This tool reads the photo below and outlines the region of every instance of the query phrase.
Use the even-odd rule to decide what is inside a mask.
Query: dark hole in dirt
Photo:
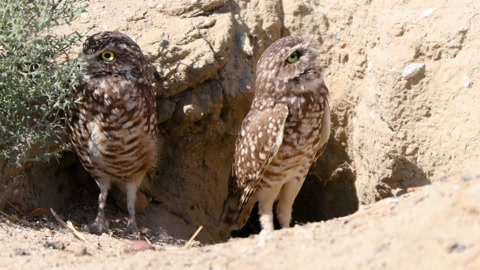
[[[357,211],[359,206],[359,201],[356,193],[355,182],[356,176],[352,168],[349,164],[350,160],[343,146],[337,141],[331,139],[325,152],[317,162],[313,164],[295,201],[293,207],[292,220],[291,225],[322,221],[351,214]],[[231,233],[231,237],[247,237],[252,234],[258,234],[261,230],[258,213],[258,207],[255,205],[248,222],[242,229]],[[275,209],[274,214],[275,229],[279,229],[280,227],[276,218]]]
[[[322,221],[351,214],[358,210],[359,203],[354,184],[355,176],[349,165],[345,163],[337,169],[327,181],[320,178],[314,173],[310,173],[307,177],[293,205],[292,221],[291,225],[300,224],[304,224],[310,222]],[[256,204],[247,223],[242,229],[231,233],[231,237],[247,237],[252,234],[257,234],[262,230],[259,221],[258,208]],[[280,227],[274,210],[274,217],[275,229],[279,229]]]

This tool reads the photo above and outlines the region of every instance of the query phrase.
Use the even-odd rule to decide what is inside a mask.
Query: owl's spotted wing
[[[240,214],[259,184],[263,174],[275,155],[276,155],[282,143],[285,123],[288,115],[288,107],[284,104],[278,104],[271,108],[267,108],[263,110],[252,110],[243,121],[241,130],[236,142],[235,156],[229,181],[229,194],[225,202],[222,217],[222,222],[237,228],[242,227],[246,220],[238,220]],[[247,217],[251,213],[245,213]]]

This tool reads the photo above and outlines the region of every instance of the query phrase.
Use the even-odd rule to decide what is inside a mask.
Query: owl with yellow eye
[[[105,214],[106,199],[111,185],[116,185],[126,193],[129,217],[126,231],[134,233],[138,230],[135,220],[135,203],[139,187],[145,184],[144,177],[153,170],[157,160],[157,155],[161,146],[156,127],[157,122],[156,96],[148,66],[140,47],[130,38],[124,34],[117,32],[101,32],[91,36],[85,41],[82,52],[79,57],[82,68],[79,78],[78,85],[72,95],[72,101],[67,110],[67,131],[74,149],[84,167],[95,180],[100,189],[98,213],[94,222],[87,227],[90,231],[96,233],[108,232],[108,224]]]
[[[310,167],[320,156],[326,147],[330,134],[330,110],[328,101],[329,91],[325,84],[317,50],[312,43],[297,36],[288,36],[275,41],[263,54],[257,62],[254,98],[249,112],[243,121],[236,142],[234,156],[228,183],[228,194],[224,202],[221,220],[231,230],[240,230],[247,222],[254,206],[258,202],[258,213],[262,231],[267,233],[274,230],[274,202],[278,202],[275,209],[280,226],[285,229],[291,225],[293,203],[301,188]]]

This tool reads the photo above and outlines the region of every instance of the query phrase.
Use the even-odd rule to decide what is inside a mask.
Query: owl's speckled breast
[[[126,201],[129,217],[126,231],[135,234],[138,230],[135,219],[135,205],[138,189],[144,181],[144,177],[156,162],[159,148],[156,125],[157,112],[155,91],[144,55],[137,43],[125,34],[115,31],[104,31],[92,35],[86,39],[83,45],[83,50],[79,57],[82,70],[79,78],[79,82],[71,96],[72,101],[67,110],[67,131],[74,148],[83,165],[95,180],[100,190],[97,218],[88,227],[91,232],[100,233],[108,232],[108,223],[105,214],[106,201],[110,187],[116,182],[126,193]]]
[[[277,154],[267,168],[262,179],[261,185],[270,185],[284,184],[292,180],[303,181],[318,152],[323,148],[329,138],[330,128],[330,115],[328,103],[326,96],[322,95],[304,95],[289,100],[289,115],[285,123],[283,142]]]
[[[108,177],[123,181],[130,179],[135,179],[134,175],[142,175],[156,162],[156,146],[155,128],[149,116],[146,108],[138,105],[146,102],[141,96],[131,92],[125,93],[115,90],[130,87],[139,87],[135,85],[127,85],[123,84],[120,88],[114,84],[114,80],[99,79],[88,82],[83,89],[84,102],[77,105],[80,118],[78,128],[84,139],[73,142],[77,145],[83,144],[83,158],[85,168],[97,179]]]

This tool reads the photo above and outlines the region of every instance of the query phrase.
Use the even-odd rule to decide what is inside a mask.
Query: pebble
[[[80,22],[83,23],[89,23],[90,21],[90,16],[88,12],[84,12],[80,14]]]
[[[15,255],[20,256],[28,256],[32,254],[27,250],[20,248],[16,248],[15,250],[14,248]]]
[[[420,20],[429,16],[437,9],[434,7],[432,8],[430,8],[424,11],[419,15],[418,19]]]
[[[471,83],[467,75],[464,75],[462,78],[462,84],[464,88],[469,88],[471,87]]]
[[[84,256],[89,254],[87,248],[83,246],[79,248],[74,251],[74,254],[77,256]]]
[[[407,80],[417,76],[418,75],[419,75],[425,71],[425,67],[426,67],[424,63],[413,63],[404,68],[402,75]]]
[[[43,246],[49,249],[64,250],[65,248],[65,246],[63,242],[57,241],[51,241],[53,242],[48,241],[44,243]]]
[[[193,112],[194,111],[194,107],[193,104],[186,104],[188,105],[184,105],[183,110],[184,114],[189,114]]]
[[[44,234],[50,236],[53,234],[52,230],[49,228],[44,228],[43,231]]]

